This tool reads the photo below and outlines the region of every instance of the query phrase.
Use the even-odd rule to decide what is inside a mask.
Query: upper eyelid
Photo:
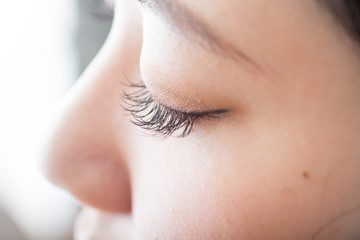
[[[184,114],[188,114],[196,116],[213,115],[218,115],[229,112],[231,110],[225,109],[208,110],[202,111],[189,111],[177,109],[169,106],[163,103],[158,101],[152,97],[151,93],[149,93],[153,101],[165,108],[171,111],[173,111]],[[127,86],[129,87],[145,89],[147,89],[145,84],[142,80],[138,80],[138,82],[137,83],[131,82],[131,80],[127,77],[126,77],[130,83],[131,84]],[[127,95],[129,94],[124,93]]]
[[[204,118],[215,118],[219,115],[228,112],[228,110],[222,109],[197,112],[187,112],[169,107],[154,100],[151,95],[147,90],[142,81],[139,83],[132,83],[127,87],[134,87],[138,90],[128,93],[125,91],[123,96],[127,105],[123,108],[132,114],[133,120],[131,120],[134,124],[146,130],[152,130],[156,136],[168,137],[177,131],[183,129],[181,133],[178,137],[184,137],[190,134],[192,131],[194,123]]]

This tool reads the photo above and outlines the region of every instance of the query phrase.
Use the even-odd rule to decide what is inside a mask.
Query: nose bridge
[[[131,187],[126,149],[128,132],[129,128],[125,119],[125,115],[121,107],[121,96],[126,74],[131,74],[138,69],[138,62],[141,45],[141,35],[134,30],[134,19],[120,19],[129,23],[128,29],[124,23],[117,24],[115,20],[111,35],[101,52],[69,94],[57,116],[49,137],[46,154],[46,174],[50,180],[69,191],[82,202],[98,209],[113,212],[131,212]],[[125,10],[130,11],[132,7],[128,6]],[[120,24],[121,28],[117,28]]]

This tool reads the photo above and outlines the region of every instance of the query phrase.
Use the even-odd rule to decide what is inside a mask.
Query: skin
[[[356,46],[333,20],[330,15],[313,1],[283,0],[265,0],[247,1],[229,0],[199,1],[183,0],[179,2],[208,24],[224,40],[244,52],[255,64],[222,56],[200,46],[169,27],[165,20],[152,10],[144,9],[134,0],[117,0],[114,27],[101,52],[71,91],[54,119],[45,153],[47,177],[71,193],[87,206],[77,220],[75,237],[79,239],[241,239],[251,240],[268,239],[358,239],[360,235],[360,173],[360,98],[359,63]],[[191,134],[184,138],[169,137],[161,140],[144,134],[143,130],[131,124],[129,114],[120,107],[121,95],[127,82],[124,75],[141,77],[156,100],[183,111],[197,111],[229,109],[229,112],[214,119],[202,120],[196,123]]]

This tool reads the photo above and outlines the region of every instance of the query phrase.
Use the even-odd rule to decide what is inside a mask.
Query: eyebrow
[[[189,39],[190,41],[194,39],[205,49],[222,56],[224,55],[235,60],[242,60],[258,68],[259,68],[258,64],[241,50],[230,44],[213,32],[208,25],[202,20],[175,0],[136,0],[139,2],[146,8],[148,8],[158,13],[165,18],[175,32],[179,33]]]

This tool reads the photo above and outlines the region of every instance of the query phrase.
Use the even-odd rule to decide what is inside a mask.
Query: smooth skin
[[[68,191],[89,207],[78,218],[75,235],[77,239],[231,239],[257,240],[360,239],[360,106],[360,63],[356,45],[325,10],[313,0],[212,0],[178,0],[179,4],[185,7],[209,26],[220,38],[243,52],[251,61],[233,58],[213,52],[173,29],[160,13],[142,6],[133,0],[119,0],[115,3],[116,13],[111,33],[101,52],[71,91],[55,118],[45,153],[47,177]],[[131,117],[121,106],[121,97],[128,80],[126,76],[142,78],[155,100],[182,111],[229,109],[228,113],[213,119],[202,120],[196,123],[191,134],[184,138],[171,137],[163,139],[150,136],[130,122]]]

